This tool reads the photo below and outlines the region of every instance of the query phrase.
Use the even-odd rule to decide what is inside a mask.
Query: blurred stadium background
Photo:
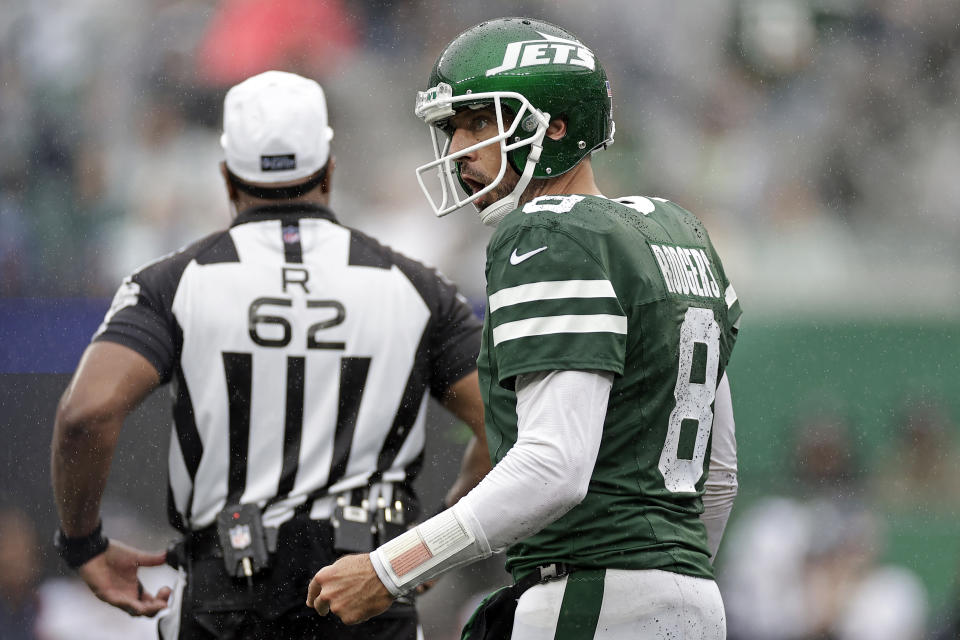
[[[4,0],[0,18],[0,429],[0,625],[37,589],[40,637],[47,639],[152,638],[152,624],[100,606],[60,567],[49,544],[56,522],[48,480],[48,447],[56,401],[120,279],[137,266],[227,224],[230,216],[218,171],[220,111],[225,88],[251,74],[275,67],[318,78],[327,91],[337,159],[333,204],[341,220],[441,268],[482,309],[485,230],[468,211],[436,221],[423,201],[412,170],[431,156],[426,129],[412,114],[413,99],[444,43],[486,17],[526,14],[556,22],[578,34],[597,53],[612,80],[617,143],[596,158],[600,185],[607,195],[651,194],[673,200],[700,215],[710,230],[746,312],[730,371],[738,426],[741,490],[717,565],[734,640],[956,638],[955,612],[960,609],[960,296],[960,4],[953,0],[569,0],[456,3],[437,0]],[[104,509],[109,534],[158,548],[174,538],[165,521],[165,466],[169,409],[162,389],[134,416],[122,439]],[[427,639],[451,639],[476,595],[507,580],[499,558],[444,578],[420,603]],[[466,430],[433,411],[433,438],[421,483],[426,505],[435,503],[456,467]]]

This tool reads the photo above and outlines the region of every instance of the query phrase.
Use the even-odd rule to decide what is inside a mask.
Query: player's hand
[[[368,554],[358,554],[345,556],[318,571],[309,584],[306,605],[316,610],[318,614],[325,615],[330,612],[335,613],[345,624],[357,624],[388,610],[394,598],[382,583],[376,573]]]
[[[88,561],[78,569],[78,573],[97,597],[107,603],[123,610],[132,616],[143,616],[152,617],[165,608],[172,591],[169,587],[163,587],[154,595],[145,591],[137,576],[137,569],[142,566],[159,566],[165,562],[166,552],[154,553],[144,552],[115,541],[111,540],[106,551]]]

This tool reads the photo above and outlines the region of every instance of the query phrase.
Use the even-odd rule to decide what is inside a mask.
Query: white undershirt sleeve
[[[578,371],[552,371],[518,376],[516,383],[517,395],[518,439],[506,455],[476,487],[451,508],[371,552],[371,559],[380,578],[391,593],[399,595],[452,568],[485,557],[535,533],[564,514],[582,501],[586,493],[599,449],[613,374],[608,372]]]
[[[709,470],[703,498],[704,510],[700,518],[706,527],[711,558],[715,557],[738,490],[737,465],[737,450],[731,392],[727,377],[725,373],[718,385],[714,406],[714,419],[712,433],[712,445]]]

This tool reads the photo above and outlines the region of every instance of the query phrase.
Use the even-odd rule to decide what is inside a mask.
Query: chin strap
[[[518,207],[520,198],[531,180],[542,150],[542,140],[547,128],[541,126],[541,131],[537,134],[537,139],[533,142],[525,164],[524,170],[515,187],[510,194],[494,202],[478,212],[481,221],[484,225],[495,227],[507,215]]]

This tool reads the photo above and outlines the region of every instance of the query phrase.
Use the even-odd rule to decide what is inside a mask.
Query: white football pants
[[[518,601],[512,636],[512,640],[639,640],[668,638],[672,640],[724,640],[726,636],[725,612],[719,589],[714,581],[658,570],[605,570],[577,571],[562,579],[534,586],[525,592]]]

